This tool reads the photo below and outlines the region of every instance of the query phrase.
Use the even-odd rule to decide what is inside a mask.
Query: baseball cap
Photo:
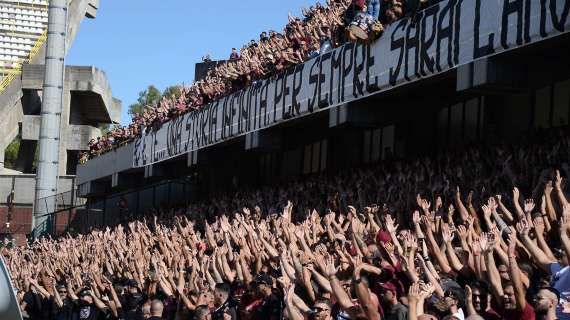
[[[391,291],[395,293],[397,292],[397,288],[396,287],[393,283],[388,282],[386,283],[381,283],[380,286],[382,289]]]
[[[260,274],[255,280],[256,285],[261,284],[265,284],[269,286],[271,286],[273,285],[273,281],[271,277],[269,275],[265,274]]]

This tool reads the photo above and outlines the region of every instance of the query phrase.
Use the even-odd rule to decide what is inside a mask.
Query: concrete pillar
[[[51,0],[49,4],[48,21],[48,33],[46,45],[45,64],[41,118],[40,137],[40,145],[36,183],[36,204],[40,204],[40,199],[44,198],[48,199],[45,206],[35,205],[33,222],[34,236],[38,237],[51,231],[53,220],[49,214],[56,210],[56,201],[54,196],[57,192],[58,171],[60,167],[59,160],[61,156],[59,150],[61,135],[61,116],[64,99],[64,80],[65,74],[64,61],[66,50],[67,24],[67,0]]]

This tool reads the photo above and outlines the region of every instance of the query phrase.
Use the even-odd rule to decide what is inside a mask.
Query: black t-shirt
[[[253,320],[265,320],[282,319],[282,309],[283,307],[281,299],[275,294],[271,294],[271,295],[263,299],[261,306],[257,309],[253,316]]]
[[[93,305],[89,305],[83,306],[77,305],[76,307],[76,311],[78,315],[77,319],[82,320],[104,320],[109,318],[109,316],[108,312],[104,311],[102,311],[95,306]]]
[[[128,311],[123,311],[122,313],[122,317],[119,318],[122,320],[143,320],[144,318],[142,311],[138,309],[134,310]]]
[[[47,299],[45,299],[40,295],[31,291],[29,291],[24,294],[23,300],[26,302],[26,307],[24,311],[28,314],[28,319],[32,320],[50,319],[50,314],[52,310],[52,306],[51,302]]]
[[[73,320],[77,318],[77,317],[74,313],[74,305],[72,301],[68,299],[64,299],[66,300],[63,300],[63,305],[64,306],[60,307],[55,303],[55,301],[52,302],[52,310],[53,318],[56,320]]]
[[[234,320],[239,320],[238,313],[236,309],[238,303],[231,299],[228,299],[228,300],[218,308],[212,313],[211,318],[213,320],[224,320],[224,314],[226,314],[230,315],[231,319]]]

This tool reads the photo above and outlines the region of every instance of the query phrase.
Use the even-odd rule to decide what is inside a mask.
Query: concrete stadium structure
[[[519,12],[521,24],[514,23],[517,12],[505,5],[505,12],[498,12],[498,23],[491,22],[487,33],[466,37],[476,44],[462,51],[477,57],[438,71],[427,77],[419,74],[416,57],[415,81],[401,81],[360,99],[328,107],[322,112],[312,112],[259,130],[245,131],[241,135],[180,153],[172,125],[166,123],[162,128],[168,131],[168,141],[151,140],[150,149],[159,144],[175,146],[167,151],[154,152],[146,163],[132,159],[141,145],[132,143],[94,159],[78,167],[78,195],[87,198],[88,211],[87,226],[99,226],[118,221],[119,217],[118,199],[124,199],[138,212],[165,202],[181,202],[207,198],[211,193],[236,190],[242,187],[277,183],[320,172],[334,172],[377,162],[390,157],[406,158],[435,152],[475,142],[512,141],[528,130],[567,126],[570,116],[570,34],[570,21],[560,21],[555,36],[527,38],[522,24],[523,8]],[[414,56],[409,54],[418,46],[418,30],[414,39],[408,21],[397,23],[378,41],[381,48],[396,48],[394,64],[383,70],[391,75],[400,70],[413,73]],[[465,13],[465,7],[475,11],[483,3],[478,0],[465,0],[462,16],[456,20],[457,25],[472,26],[475,16],[475,26],[487,17]],[[317,85],[314,92],[320,97],[330,93]],[[426,26],[420,22],[430,12],[421,12],[415,25]],[[319,79],[319,59],[307,66],[316,66],[315,79]],[[376,55],[375,60],[389,59],[389,55]],[[562,11],[560,4],[568,6],[568,2],[558,1],[558,12]],[[181,130],[189,127],[188,122],[182,121]],[[495,53],[493,38],[496,46],[503,48]],[[509,46],[508,39],[518,44]],[[473,32],[467,27],[461,31]],[[456,46],[464,44],[458,40]]]
[[[32,230],[32,208],[34,201],[34,188],[35,184],[34,163],[39,138],[42,89],[44,77],[45,42],[36,43],[37,51],[33,56],[29,53],[30,61],[21,61],[23,64],[4,73],[4,78],[11,77],[10,81],[0,94],[0,235],[14,237],[20,244]],[[121,102],[113,97],[110,85],[104,72],[92,66],[67,66],[65,70],[64,99],[61,128],[58,193],[62,193],[58,202],[60,206],[65,206],[74,201],[75,175],[79,152],[88,149],[88,141],[101,135],[98,127],[102,124],[120,123]],[[69,48],[77,33],[80,24],[84,17],[95,19],[99,5],[99,0],[73,0],[69,2],[67,47]],[[15,139],[20,139],[18,156],[14,167],[7,169],[4,165],[5,148]],[[7,223],[7,197],[14,189],[14,206],[9,227]],[[23,1],[0,1],[0,10],[4,7],[22,10]],[[18,21],[25,18],[13,14],[12,19]],[[60,220],[55,228],[61,228],[60,224],[65,223]]]

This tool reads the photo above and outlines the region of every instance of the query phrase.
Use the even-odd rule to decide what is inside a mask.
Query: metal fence
[[[150,186],[111,195],[97,201],[87,202],[82,198],[78,198],[71,192],[57,195],[57,205],[59,210],[51,214],[52,225],[50,229],[53,236],[59,236],[66,233],[85,233],[95,228],[103,228],[107,226],[113,226],[123,222],[142,217],[152,209],[163,207],[182,206],[187,206],[195,194],[192,182],[188,178],[166,181]]]

